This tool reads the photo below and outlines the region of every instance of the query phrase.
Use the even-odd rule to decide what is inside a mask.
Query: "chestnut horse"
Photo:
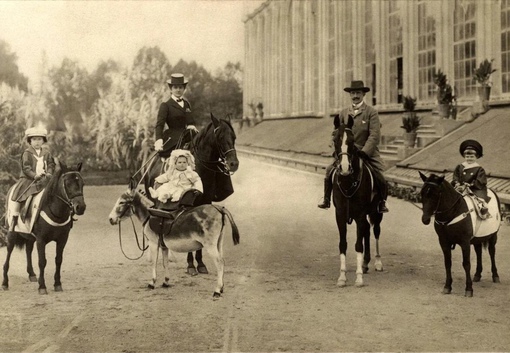
[[[334,120],[336,130],[333,138],[334,142],[336,162],[333,174],[333,197],[336,218],[340,239],[339,245],[340,255],[340,274],[337,285],[341,287],[345,286],[347,281],[346,274],[347,226],[354,220],[357,227],[355,249],[357,256],[356,279],[355,285],[359,287],[363,286],[363,274],[368,272],[368,265],[371,259],[370,248],[370,223],[372,224],[376,243],[376,260],[375,267],[376,271],[382,271],[383,268],[379,252],[379,238],[381,230],[382,214],[377,212],[377,206],[380,201],[378,193],[374,194],[374,185],[373,178],[366,164],[358,155],[359,151],[354,144],[354,138],[352,130],[353,118],[349,117],[347,124],[340,123],[338,114]],[[368,215],[370,222],[366,219]]]
[[[25,220],[29,223],[34,216],[32,231],[26,233],[15,230],[7,232],[7,254],[3,269],[3,277],[2,288],[6,291],[9,287],[8,273],[10,258],[15,245],[20,248],[26,247],[27,269],[30,281],[37,281],[32,264],[32,253],[35,242],[37,248],[39,260],[39,294],[47,294],[44,273],[47,262],[45,250],[46,245],[52,241],[56,241],[56,255],[55,260],[56,268],[54,278],[54,291],[62,291],[61,276],[61,268],[63,257],[63,252],[74,222],[73,215],[84,215],[86,207],[83,192],[84,183],[81,174],[81,163],[69,168],[64,164],[56,160],[56,169],[43,192],[40,204],[39,214],[32,208],[32,215]],[[14,186],[8,192],[6,209],[10,210],[11,197]],[[6,217],[7,223],[11,222],[11,217]]]

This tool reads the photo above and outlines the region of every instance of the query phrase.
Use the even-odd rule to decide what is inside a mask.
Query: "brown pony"
[[[31,233],[20,232],[15,230],[7,233],[7,255],[3,270],[3,279],[2,286],[4,290],[9,288],[8,272],[10,259],[14,246],[21,248],[26,247],[27,269],[30,281],[37,281],[32,264],[32,253],[35,242],[37,247],[39,262],[39,294],[47,294],[44,272],[47,263],[45,249],[46,245],[52,241],[56,241],[56,255],[55,260],[56,268],[54,278],[54,291],[62,291],[61,276],[61,268],[63,257],[63,252],[74,222],[73,215],[84,215],[86,207],[83,192],[84,183],[81,174],[81,163],[69,168],[64,164],[56,160],[56,170],[42,194],[39,213],[34,210],[31,217],[35,217]],[[8,210],[14,185],[8,193],[6,210]],[[6,217],[9,223],[11,217]]]

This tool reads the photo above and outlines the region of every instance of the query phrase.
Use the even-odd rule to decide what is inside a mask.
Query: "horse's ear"
[[[353,127],[354,123],[353,117],[351,116],[348,117],[347,128],[351,129]]]
[[[82,164],[82,162],[79,162],[76,167],[76,170],[79,172],[81,172]]]
[[[60,172],[62,168],[62,165],[59,159],[58,158],[54,158],[55,166],[55,170],[56,172]]]
[[[214,126],[214,127],[218,127],[220,124],[219,118],[218,120],[211,112],[211,119]]]
[[[338,129],[340,126],[340,119],[339,114],[335,114],[334,117],[334,125],[335,129]]]
[[[424,182],[428,179],[427,178],[420,170],[419,173],[419,174],[421,178]]]

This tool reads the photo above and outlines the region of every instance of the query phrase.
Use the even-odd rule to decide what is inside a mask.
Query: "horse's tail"
[[[225,217],[226,215],[229,220],[232,228],[232,234],[234,245],[238,245],[240,242],[240,233],[231,213],[225,207],[221,207],[221,208],[215,206],[222,215],[222,221],[224,226],[225,222]]]
[[[15,236],[9,237],[11,238],[7,241],[13,241],[15,246],[20,250],[24,248],[27,242],[27,239],[24,237],[17,234]]]

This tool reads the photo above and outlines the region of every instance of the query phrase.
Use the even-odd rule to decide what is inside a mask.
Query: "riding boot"
[[[389,212],[389,210],[386,205],[386,201],[388,193],[388,185],[382,174],[376,173],[378,174],[376,178],[381,199],[378,206],[378,212],[381,213],[385,213]]]
[[[331,177],[327,176],[324,180],[324,193],[323,202],[319,204],[318,205],[319,208],[325,209],[329,209],[331,205],[331,195],[333,187]]]
[[[19,215],[14,215],[12,218],[11,224],[8,231],[13,232],[18,220]]]

